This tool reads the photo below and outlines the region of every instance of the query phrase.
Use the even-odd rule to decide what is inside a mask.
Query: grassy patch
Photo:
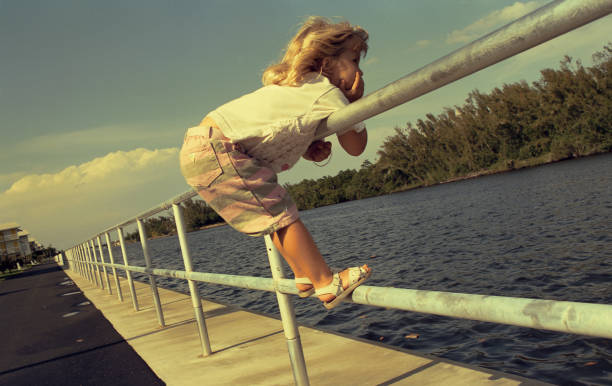
[[[2,281],[9,277],[15,276],[27,271],[31,269],[32,265],[30,264],[26,264],[23,268],[22,270],[18,270],[6,271],[0,273],[0,281]]]

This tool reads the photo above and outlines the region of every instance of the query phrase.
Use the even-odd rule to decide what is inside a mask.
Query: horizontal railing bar
[[[608,338],[612,338],[612,305],[563,301],[521,298],[407,289],[387,287],[359,286],[352,294],[352,299],[354,303],[460,318],[562,332]]]
[[[236,287],[273,292],[275,291],[274,279],[268,278],[236,275],[196,272],[187,273],[186,271],[155,268],[149,268],[137,266],[126,266],[121,264],[99,263],[92,262],[91,264],[96,265],[119,269],[126,271],[136,272],[146,274],[151,274],[158,276],[176,278],[186,280],[188,279],[200,282],[215,284],[226,285]],[[297,294],[298,292],[293,279],[279,279],[277,286],[281,292],[289,294]]]
[[[607,15],[612,12],[612,0],[559,0],[550,3],[519,19],[467,45],[352,103],[336,111],[321,123],[315,135],[316,139],[320,139],[400,105],[533,47]]]
[[[361,285],[353,293],[351,302],[359,304],[459,318],[576,334],[608,338],[612,338],[612,305],[562,301],[472,294]],[[273,292],[277,287],[280,292],[296,295],[298,293],[293,279],[280,279],[276,281],[270,278],[197,272],[188,273],[184,271],[141,267],[92,262],[92,264],[154,275],[235,287]]]
[[[198,195],[198,193],[194,190],[189,190],[178,195],[165,202],[143,212],[130,219],[118,224],[111,227],[105,230],[94,236],[94,238],[105,233],[130,224],[136,222],[137,219],[144,219],[148,217],[152,216],[165,210],[171,209],[173,204],[178,204]]]

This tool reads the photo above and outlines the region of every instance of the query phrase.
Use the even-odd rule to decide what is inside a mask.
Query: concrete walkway
[[[120,280],[124,301],[120,302],[111,276],[112,295],[72,271],[66,271],[71,278],[158,376],[169,385],[290,385],[294,382],[288,356],[287,347],[280,320],[211,302],[202,301],[213,354],[203,358],[190,296],[159,288],[166,328],[159,328],[149,285],[136,282],[136,291],[140,311],[134,310],[126,280]],[[436,358],[428,357],[383,345],[359,340],[300,326],[300,332],[311,385],[542,385],[542,383],[485,369],[476,368]]]

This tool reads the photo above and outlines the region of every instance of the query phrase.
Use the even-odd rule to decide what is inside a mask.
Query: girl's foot
[[[334,273],[331,282],[326,286],[316,289],[316,293],[320,300],[324,302],[324,306],[328,309],[334,308],[336,306],[356,288],[364,282],[371,275],[372,271],[365,263],[362,267],[352,267],[338,273]]]
[[[314,285],[313,287],[311,280],[306,277],[296,277],[295,279],[296,287],[298,290],[298,296],[302,298],[304,298],[308,297],[314,293],[315,292]]]

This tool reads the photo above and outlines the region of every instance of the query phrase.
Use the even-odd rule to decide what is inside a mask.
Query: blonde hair
[[[336,57],[343,52],[343,43],[354,36],[360,37],[360,43],[354,49],[359,52],[363,52],[364,56],[367,52],[368,33],[362,28],[358,26],[352,26],[349,22],[345,21],[334,23],[324,17],[312,16],[306,20],[297,33],[288,44],[284,56],[281,61],[268,67],[263,73],[262,82],[264,86],[275,84],[277,85],[296,86],[302,82],[306,74],[310,72],[318,72],[323,73],[323,59],[329,57]]]

